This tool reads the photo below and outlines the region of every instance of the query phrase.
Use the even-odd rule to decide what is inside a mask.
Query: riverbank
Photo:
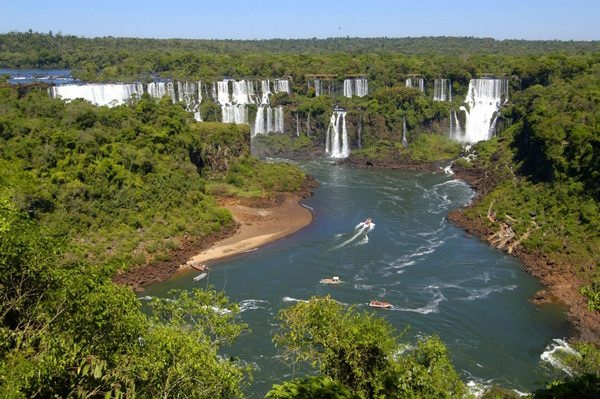
[[[245,201],[237,199],[222,199],[222,205],[230,211],[234,219],[240,227],[232,235],[216,242],[212,245],[194,256],[187,262],[179,266],[180,271],[190,269],[192,264],[201,264],[235,255],[253,250],[259,247],[285,237],[296,232],[311,223],[313,216],[312,212],[300,204],[300,199],[297,195],[282,194],[274,206],[248,206]]]
[[[556,303],[565,305],[568,310],[568,318],[571,323],[575,333],[571,338],[582,341],[600,343],[600,313],[591,312],[587,306],[587,302],[577,289],[584,283],[574,272],[569,264],[548,258],[542,254],[528,249],[521,245],[504,245],[500,249],[518,258],[524,266],[526,271],[540,281],[545,288],[536,293],[532,301],[537,304]],[[479,215],[475,218],[468,217],[465,213],[466,209],[477,207],[482,201],[485,195],[491,191],[499,182],[495,177],[480,169],[455,167],[455,177],[468,183],[476,191],[477,196],[470,205],[465,208],[451,211],[447,216],[448,220],[491,246],[496,246],[491,242],[498,231],[488,227],[486,215]]]
[[[307,176],[303,185],[297,193],[280,193],[270,198],[253,199],[229,197],[219,199],[220,204],[231,212],[236,223],[204,238],[184,237],[181,247],[171,253],[169,260],[150,265],[144,265],[125,272],[118,273],[113,279],[115,283],[128,286],[137,292],[143,292],[145,286],[167,280],[176,273],[189,267],[189,262],[197,262],[201,263],[234,255],[247,251],[280,239],[293,233],[308,225],[312,220],[312,213],[300,204],[301,200],[312,195],[314,189],[318,184],[312,176]]]

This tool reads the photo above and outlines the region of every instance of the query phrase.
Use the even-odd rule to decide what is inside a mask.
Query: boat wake
[[[390,309],[391,310],[406,312],[413,312],[422,314],[439,313],[439,304],[447,298],[440,291],[436,291],[432,300],[426,305],[422,307],[416,308],[397,307],[395,306]]]
[[[509,286],[491,287],[484,288],[478,289],[474,289],[470,290],[466,289],[470,295],[464,298],[458,298],[459,300],[470,301],[478,299],[482,299],[487,298],[490,294],[494,293],[498,293],[506,291],[512,291],[518,287],[515,285],[507,285]],[[456,288],[462,288],[461,286]]]
[[[355,226],[355,234],[345,241],[338,245],[333,248],[333,250],[339,249],[345,247],[353,242],[362,236],[362,239],[356,243],[359,245],[363,245],[368,243],[369,241],[367,234],[374,229],[375,225],[374,223],[369,223],[361,222]],[[336,235],[336,238],[339,238],[345,234],[340,235]]]

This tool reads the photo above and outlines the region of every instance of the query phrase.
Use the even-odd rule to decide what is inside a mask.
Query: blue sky
[[[374,37],[437,36],[465,36],[524,39],[600,40],[600,0],[506,0],[502,1],[474,0],[463,1],[403,0],[338,0],[266,0],[262,1],[238,0],[145,0],[50,0],[9,0],[2,3],[0,14],[0,32],[33,30],[43,32],[51,31],[90,37],[101,36],[126,36],[130,37],[236,39],[297,38],[344,36]]]

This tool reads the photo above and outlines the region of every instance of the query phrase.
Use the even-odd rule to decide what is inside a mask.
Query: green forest
[[[132,291],[111,281],[117,273],[170,260],[174,252],[235,226],[231,214],[217,204],[220,195],[271,200],[279,193],[300,191],[307,177],[295,165],[266,163],[251,156],[249,126],[222,124],[217,105],[207,101],[202,104],[204,123],[197,123],[181,104],[145,95],[131,104],[111,108],[50,98],[44,85],[17,87],[0,82],[0,396],[9,398],[50,397],[152,398],[157,397],[240,398],[252,380],[252,368],[239,359],[223,357],[219,353],[249,328],[238,320],[239,307],[214,289],[173,292],[169,299],[153,299],[144,309]],[[255,41],[103,38],[89,39],[66,35],[28,32],[0,34],[0,68],[68,68],[83,81],[214,80],[229,76],[237,78],[290,77],[292,93],[273,96],[273,104],[286,105],[286,135],[271,134],[252,139],[263,155],[311,157],[322,153],[324,134],[335,103],[347,109],[352,151],[349,162],[433,165],[436,169],[453,161],[456,173],[484,175],[490,183],[463,215],[490,230],[509,225],[522,249],[576,276],[582,283],[576,288],[590,315],[597,317],[600,307],[600,43],[449,38],[364,39],[354,38]],[[453,366],[444,343],[435,335],[412,342],[383,319],[331,300],[317,297],[282,310],[273,340],[285,361],[310,366],[314,375],[274,384],[267,398],[462,398],[470,395]],[[445,137],[449,113],[462,105],[470,79],[486,74],[509,79],[510,99],[500,114],[497,137],[466,149]],[[585,336],[575,345],[580,355],[564,359],[574,373],[530,394],[535,398],[594,398],[600,393],[600,363],[599,336]],[[363,98],[316,96],[305,75],[327,73],[340,84],[346,75],[362,74],[369,79],[369,95]],[[452,102],[433,102],[430,85],[423,92],[405,87],[404,78],[415,73],[430,81],[441,76],[452,80]],[[515,392],[495,385],[483,398],[513,398]],[[406,122],[408,145],[402,145],[402,123]],[[296,138],[295,116],[302,121]]]

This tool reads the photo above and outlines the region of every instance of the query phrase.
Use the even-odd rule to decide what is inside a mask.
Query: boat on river
[[[194,269],[199,271],[203,271],[203,272],[208,270],[208,266],[205,264],[197,265],[199,264],[190,263],[189,265]]]
[[[392,307],[392,304],[386,302],[374,300],[373,300],[369,302],[369,306],[372,307],[386,309],[388,309]]]
[[[320,283],[323,284],[335,285],[340,283],[341,281],[339,277],[338,276],[334,276],[331,278],[325,278],[320,280]]]
[[[194,276],[194,281],[199,281],[205,278],[208,274],[209,273],[201,273],[201,274],[195,277]]]

